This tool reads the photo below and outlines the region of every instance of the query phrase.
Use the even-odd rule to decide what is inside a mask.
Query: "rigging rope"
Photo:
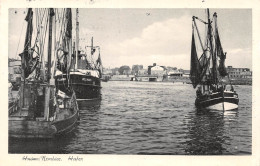
[[[195,18],[201,22],[205,24],[209,24],[208,23],[201,19],[195,16],[193,17]]]
[[[49,18],[48,20],[48,14],[47,15],[46,17],[45,21],[46,19],[45,24],[45,28],[43,30],[41,42],[42,42],[41,45],[41,53],[40,51],[41,57],[41,67],[39,68],[43,68],[45,72],[44,54],[44,50],[45,42],[47,31],[47,27],[49,20],[48,22]],[[47,11],[47,13],[49,12],[47,10],[48,9],[43,9],[46,11]],[[45,73],[44,74],[45,76]]]
[[[21,30],[18,44],[15,56],[16,60],[18,56],[18,54],[17,54],[20,43],[21,35],[23,30],[24,25],[24,21],[23,20],[22,29],[22,30]]]

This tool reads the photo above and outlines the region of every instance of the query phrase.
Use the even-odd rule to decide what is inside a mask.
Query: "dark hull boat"
[[[192,32],[191,57],[191,63],[190,78],[194,88],[198,87],[197,92],[197,96],[195,102],[196,107],[200,108],[204,108],[224,111],[225,110],[230,110],[238,108],[239,99],[237,94],[232,85],[229,79],[230,90],[225,89],[227,84],[222,81],[225,76],[229,78],[225,66],[226,53],[224,53],[220,40],[218,31],[217,20],[217,15],[215,12],[211,21],[210,17],[209,10],[207,10],[208,20],[204,21],[197,17],[193,16]],[[197,25],[196,20],[198,20],[206,25],[206,35],[205,33],[206,41],[203,45],[201,38]],[[199,58],[197,52],[196,41],[195,34],[197,34],[201,49],[201,55]]]
[[[91,42],[91,46],[86,46],[85,48],[89,47],[91,48],[90,59],[92,60],[88,60],[88,57],[86,53],[82,53],[78,50],[79,44],[79,31],[78,12],[78,8],[76,11],[77,16],[76,17],[76,33],[75,50],[72,56],[74,58],[71,60],[69,76],[70,77],[66,77],[66,71],[63,70],[64,66],[66,66],[66,62],[61,62],[60,58],[59,60],[58,58],[58,65],[61,72],[56,74],[56,84],[58,88],[59,89],[63,91],[67,91],[67,87],[71,87],[75,92],[77,100],[80,101],[84,101],[100,99],[101,97],[101,88],[102,66],[100,54],[100,47],[98,46],[93,46],[93,36]],[[96,51],[97,48],[99,53],[97,59],[94,63],[93,58],[94,54]]]
[[[79,72],[70,72],[70,78],[69,85],[74,91],[76,95],[76,97],[78,101],[83,100],[91,100],[98,99],[101,97],[100,90],[101,92],[101,87],[100,78],[91,75],[87,75],[83,73]],[[62,74],[56,76],[56,84],[59,90],[66,91],[67,88],[65,87],[68,87],[68,81],[66,77],[66,75]]]
[[[219,92],[211,93],[207,95],[200,95],[196,98],[195,103],[196,107],[201,108],[211,109],[218,110],[232,110],[238,108],[238,105],[239,101],[238,96],[236,92],[229,91],[225,91],[223,92]]]

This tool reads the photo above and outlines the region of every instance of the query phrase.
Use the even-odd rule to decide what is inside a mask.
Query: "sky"
[[[192,25],[192,15],[197,16],[205,21],[206,18],[205,9],[152,9],[146,8],[142,9],[128,8],[110,8],[112,9],[97,8],[93,9],[89,8],[79,8],[79,23],[80,47],[84,49],[86,45],[90,45],[91,37],[94,37],[94,45],[100,46],[101,50],[101,56],[104,67],[109,68],[119,67],[123,65],[129,65],[130,67],[135,64],[143,65],[146,67],[155,63],[162,66],[170,66],[189,70],[190,66],[191,39]],[[211,17],[215,11],[218,15],[218,26],[223,49],[227,53],[226,66],[229,66],[252,69],[252,11],[249,9],[210,9]],[[9,9],[9,57],[17,57],[16,55],[22,52],[25,37],[26,24],[24,20],[27,9]],[[72,8],[73,20],[73,27],[75,27],[75,16],[76,10]],[[203,28],[200,31],[201,34],[205,33]]]

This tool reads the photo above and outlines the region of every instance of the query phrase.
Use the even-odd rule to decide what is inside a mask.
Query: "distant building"
[[[248,78],[252,79],[252,70],[251,72],[249,68],[233,68],[232,66],[228,66],[227,68],[227,72],[228,72],[230,78]]]
[[[183,70],[183,77],[190,77],[190,70]]]
[[[142,69],[138,71],[138,75],[148,75],[148,73],[147,69]]]
[[[174,71],[177,70],[177,67],[172,67],[168,66],[166,67],[168,72],[170,71]]]
[[[155,65],[157,64],[155,63],[154,62],[153,66],[148,66],[148,75],[153,75],[162,76],[167,74],[167,70],[166,67],[162,66]]]
[[[183,76],[183,72],[177,71],[179,70],[175,70],[173,71],[169,71],[168,73],[168,77],[182,77]]]
[[[189,77],[190,75],[190,70],[185,70],[180,68],[180,69],[175,68],[177,67],[167,67],[168,71],[167,70],[168,76],[168,78],[184,77]]]

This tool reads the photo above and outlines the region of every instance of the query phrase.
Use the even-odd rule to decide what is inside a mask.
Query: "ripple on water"
[[[9,152],[13,152],[28,153],[32,152],[45,153],[68,153],[91,154],[186,154],[196,155],[229,154],[251,154],[252,133],[251,106],[251,86],[236,86],[235,88],[239,95],[240,99],[239,107],[236,111],[222,112],[203,110],[197,110],[194,105],[195,95],[195,91],[191,85],[185,84],[161,83],[137,82],[111,82],[113,81],[102,84],[102,100],[90,103],[80,103],[85,106],[81,108],[80,113],[81,119],[73,134],[59,140],[43,141],[39,140],[25,141],[9,140]]]

